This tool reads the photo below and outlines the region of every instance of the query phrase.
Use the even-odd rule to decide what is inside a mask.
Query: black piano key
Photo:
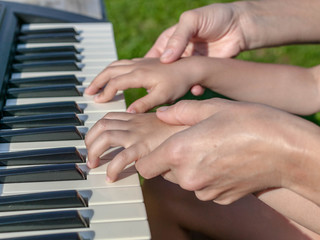
[[[65,191],[45,192],[24,194],[4,196],[0,197],[0,212],[17,211],[35,210],[44,209],[70,208],[78,208],[87,207],[88,205],[85,199],[75,190],[67,190]]]
[[[72,101],[67,101],[65,102],[57,102],[45,103],[27,104],[8,106],[4,106],[3,109],[3,116],[22,116],[35,115],[42,114],[59,113],[70,112],[79,113],[83,113],[83,110],[79,107],[77,103]]]
[[[37,87],[19,88],[9,88],[7,91],[7,98],[30,98],[49,97],[57,97],[78,96],[82,96],[82,93],[77,89],[76,85],[72,84],[64,84],[60,85],[40,86]]]
[[[43,61],[28,63],[17,63],[12,65],[12,69],[16,72],[38,72],[57,71],[79,71],[83,68],[83,64],[77,62],[72,60],[59,60],[57,61]]]
[[[45,43],[64,42],[80,42],[80,38],[77,34],[71,33],[46,33],[42,34],[34,34],[22,35],[18,36],[18,40],[23,43]]]
[[[79,34],[79,31],[76,31],[75,28],[71,27],[65,27],[63,28],[57,28],[39,29],[23,29],[23,27],[20,31],[20,34],[26,35],[31,34],[40,34],[57,33],[66,33]]]
[[[11,117],[3,117],[0,121],[0,128],[2,129],[25,128],[48,127],[46,126],[61,126],[65,125],[80,126],[84,125],[84,124],[75,113],[56,113],[54,114],[47,114],[27,116]]]
[[[10,88],[17,88],[32,87],[41,86],[56,85],[67,84],[82,85],[82,84],[75,75],[58,75],[56,76],[35,77],[29,78],[22,78],[10,79],[8,83]]]
[[[71,233],[66,233],[54,234],[50,234],[31,236],[22,237],[6,238],[2,238],[2,240],[88,240],[83,238],[78,234],[80,233],[73,232]]]
[[[17,55],[14,56],[14,61],[19,62],[25,62],[23,63],[30,62],[40,61],[57,60],[73,60],[79,62],[81,61],[81,57],[75,53],[73,52],[51,52],[49,53],[41,53]]]
[[[74,163],[85,163],[86,161],[85,157],[74,147],[62,147],[64,148],[41,149],[28,150],[13,152],[0,153],[0,166],[9,166],[30,165],[51,164]]]
[[[32,142],[51,141],[74,140],[83,140],[84,138],[83,136],[75,126],[60,126],[56,127],[50,127],[34,128],[26,129],[8,130],[4,130],[0,131],[0,143],[26,142]]]
[[[0,183],[3,184],[17,183],[36,182],[62,181],[77,180],[85,180],[86,176],[76,164],[71,164],[65,163],[67,164],[44,165],[28,167],[22,167],[6,169],[1,169],[0,174]]]
[[[24,54],[39,53],[56,52],[63,52],[68,51],[76,53],[80,53],[82,51],[74,46],[70,45],[68,46],[60,46],[42,47],[29,47],[31,48],[18,47],[16,50],[17,53]]]
[[[64,211],[48,212],[29,214],[10,216],[6,216],[0,217],[0,233],[11,232],[31,231],[40,230],[64,229],[77,228],[88,228],[89,224],[86,219],[82,217],[78,211],[72,210],[74,211]]]

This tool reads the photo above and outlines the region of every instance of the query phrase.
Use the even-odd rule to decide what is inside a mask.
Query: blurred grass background
[[[129,59],[139,57],[143,57],[153,44],[161,32],[177,22],[181,13],[187,10],[214,3],[220,3],[233,2],[230,0],[222,0],[218,1],[206,0],[173,0],[169,1],[159,0],[105,0],[105,4],[108,18],[113,24],[116,43],[119,59]],[[242,53],[237,57],[240,59],[261,62],[289,64],[305,67],[311,67],[319,64],[320,54],[320,45],[311,44],[309,45],[293,45],[289,46],[255,50]],[[127,105],[147,93],[143,89],[131,89],[125,91]],[[320,125],[320,112],[306,118]],[[206,98],[215,96],[215,94],[207,90],[202,98]],[[192,98],[191,94],[187,94],[184,98]]]

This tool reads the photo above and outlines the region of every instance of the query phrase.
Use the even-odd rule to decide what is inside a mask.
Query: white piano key
[[[115,240],[119,239],[123,240],[125,239],[136,240],[151,239],[151,236],[147,220],[140,220],[138,221],[121,221],[117,222],[97,223],[90,224],[90,228],[64,229],[65,230],[34,231],[20,232],[4,233],[0,234],[0,239],[5,238],[15,238],[25,236],[33,236],[38,235],[59,233],[78,232],[80,236],[87,240]]]
[[[99,120],[103,118],[106,114],[107,112],[108,114],[109,110],[106,112],[98,112],[87,114],[77,114],[78,118],[84,122],[85,123],[95,123]]]
[[[26,142],[6,143],[1,143],[0,146],[0,152],[7,152],[23,150],[40,149],[50,148],[65,147],[70,147],[85,148],[85,145],[84,140],[72,140],[74,141],[68,140],[70,141],[61,141],[41,142]]]
[[[96,68],[85,68],[78,71],[54,71],[46,72],[47,74],[44,76],[61,75],[82,75],[87,76],[87,75],[91,76],[95,76],[99,74],[103,69],[109,65],[112,61],[109,62]],[[45,75],[43,73],[45,72],[20,72],[18,73],[14,73],[10,76],[13,78],[22,78],[35,77],[41,76]]]
[[[33,192],[46,191],[50,190],[52,191],[73,189],[78,190],[82,190],[98,188],[102,188],[111,187],[109,188],[118,187],[133,187],[140,186],[139,178],[137,173],[127,172],[121,172],[118,179],[116,182],[110,183],[106,181],[106,174],[96,174],[88,175],[86,180],[57,181],[49,182],[36,182],[20,183],[0,184],[0,193],[8,194],[11,193],[24,193]]]
[[[116,51],[114,51],[114,42],[109,40],[110,41],[106,43],[105,41],[100,44],[86,44],[84,45],[80,43],[46,43],[48,44],[42,43],[31,43],[21,44],[17,45],[17,48],[20,49],[30,48],[37,47],[43,47],[62,46],[73,46],[81,52],[95,52],[99,51],[103,52],[116,53]]]
[[[110,204],[135,203],[143,203],[143,198],[142,191],[140,186],[131,187],[122,187],[112,188],[108,187],[104,188],[88,189],[82,190],[78,190],[78,192],[87,202],[89,207],[93,206]],[[1,193],[1,196],[6,196],[15,195],[16,193],[13,192],[9,193]],[[28,191],[28,193],[36,193],[36,191]],[[52,190],[48,189],[46,191],[54,192]],[[74,190],[73,188],[68,190]]]
[[[6,104],[6,106],[15,105],[25,104],[42,103],[55,102],[70,101],[74,101],[78,103],[78,104],[95,103],[94,100],[94,95],[88,95],[84,94],[83,96],[60,97],[34,98],[23,98],[7,99]],[[115,109],[120,108],[125,109],[124,107],[125,102],[123,97],[123,93],[119,91],[115,97],[109,102],[103,104],[106,104],[110,105],[111,109]],[[99,105],[99,103],[96,104]]]
[[[128,221],[141,220],[146,220],[146,216],[145,207],[143,203],[117,203],[113,204],[99,205],[94,205],[89,207],[73,208],[64,208],[48,209],[34,210],[18,211],[0,212],[0,217],[9,216],[15,216],[23,214],[28,214],[44,212],[65,211],[78,210],[81,216],[89,220],[90,224],[102,222]]]
[[[87,190],[80,190],[78,191],[84,198],[88,200],[88,205],[90,206],[106,204],[125,203],[143,202],[143,197],[141,188],[140,186],[138,187],[130,187],[108,188],[91,189]]]
[[[125,109],[126,109],[124,100],[121,100],[117,101],[113,101],[106,103],[93,103],[95,102],[81,103],[79,102],[77,103],[79,107],[83,112],[84,114],[101,113],[106,113],[114,111],[125,111]],[[19,102],[21,104],[19,104],[15,101],[7,101],[6,104],[6,106],[20,105],[26,104],[27,103]],[[54,102],[63,102],[60,100],[54,99],[57,100]]]
[[[103,22],[99,23],[95,22],[97,23],[47,23],[27,24],[22,24],[21,29],[22,30],[34,30],[45,29],[64,28],[73,27],[77,31],[81,31],[79,32],[86,31],[91,31],[104,30],[113,33],[113,28],[112,23],[108,22]]]
[[[95,168],[91,169],[88,168],[86,164],[87,163],[76,163],[77,166],[87,175],[98,175],[96,174],[106,175],[106,171],[108,166],[110,162],[110,160],[106,161],[107,160],[101,160],[99,166]],[[123,171],[121,172],[128,173],[135,173],[137,172],[133,162],[132,164],[127,165]],[[30,165],[22,165],[18,166],[0,166],[0,170],[2,169],[6,169],[25,168],[30,167]],[[31,166],[35,166],[37,165],[33,165]]]
[[[12,79],[22,78],[35,77],[55,76],[66,75],[75,75],[82,83],[82,84],[86,86],[90,84],[91,82],[100,72],[96,72],[86,73],[79,71],[73,71],[69,72],[65,71],[59,71],[57,72],[32,72],[26,73],[28,72],[20,73],[13,73],[11,76]],[[107,67],[107,66],[108,65],[104,66]]]
[[[101,104],[95,103],[78,103],[79,107],[86,113],[102,112],[106,113],[114,111],[125,111],[126,107],[124,99],[123,101],[113,101],[106,103],[99,103]]]

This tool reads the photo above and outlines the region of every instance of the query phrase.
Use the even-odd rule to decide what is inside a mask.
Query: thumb
[[[212,115],[221,109],[221,104],[213,104],[213,100],[205,100],[201,101],[191,100],[183,100],[169,107],[162,107],[158,108],[156,114],[159,119],[169,124],[176,125],[188,125],[190,126],[196,124]]]
[[[184,22],[180,21],[176,26],[175,30],[171,36],[168,40],[167,44],[159,60],[163,63],[170,63],[175,61],[181,57],[185,50],[191,38],[193,37],[194,33],[193,25],[191,24],[185,24]]]

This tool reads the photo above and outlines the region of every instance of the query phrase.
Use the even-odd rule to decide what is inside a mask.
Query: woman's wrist
[[[296,134],[296,139],[291,142],[296,142],[296,145],[292,152],[284,162],[281,168],[282,173],[283,187],[287,188],[307,198],[315,203],[320,206],[320,147],[320,128],[312,123],[305,124],[305,129],[301,130],[301,133]]]
[[[320,32],[316,30],[320,21],[320,2],[311,0],[302,1],[298,0],[270,0],[268,1],[246,1],[234,2],[234,8],[239,16],[239,23],[243,33],[244,43],[244,50],[283,45],[286,44],[301,43],[320,42]]]

